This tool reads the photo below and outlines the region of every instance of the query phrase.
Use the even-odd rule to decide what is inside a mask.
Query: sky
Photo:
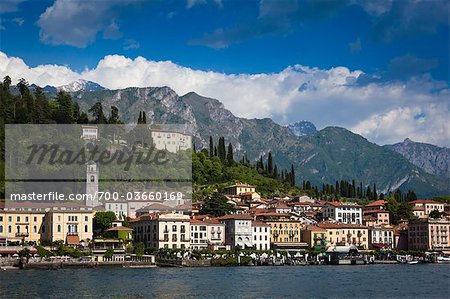
[[[0,0],[0,77],[11,76],[14,82],[23,77],[31,84],[61,86],[78,79],[91,80],[111,89],[130,87],[169,86],[181,95],[193,90],[201,95],[218,99],[237,116],[249,118],[270,118],[282,125],[302,120],[312,121],[319,129],[331,125],[344,127],[380,145],[402,142],[405,138],[450,147],[449,55],[450,1],[412,0],[380,0],[376,1],[354,0],[281,0],[275,1],[179,0],[175,1],[113,0],[82,1],[76,0]]]

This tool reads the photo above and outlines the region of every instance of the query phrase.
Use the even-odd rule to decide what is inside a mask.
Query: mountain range
[[[308,180],[313,184],[320,186],[324,183],[333,183],[337,180],[355,180],[366,185],[376,184],[378,192],[388,192],[399,188],[404,191],[414,190],[419,197],[426,198],[438,195],[449,195],[449,177],[448,173],[449,149],[426,144],[416,143],[409,140],[399,144],[382,146],[372,143],[363,137],[340,127],[328,127],[318,131],[311,122],[302,121],[286,126],[281,126],[268,118],[260,119],[247,119],[234,116],[219,100],[201,96],[193,92],[180,96],[168,87],[128,88],[117,90],[108,90],[91,81],[89,84],[68,84],[74,88],[61,89],[70,91],[74,99],[85,112],[98,101],[102,102],[106,115],[112,105],[117,106],[125,123],[136,123],[140,111],[145,111],[147,115],[147,122],[151,124],[165,124],[172,123],[183,124],[186,130],[192,134],[197,148],[207,147],[210,135],[217,141],[220,136],[224,136],[226,141],[234,144],[235,158],[239,159],[245,152],[250,160],[256,160],[260,156],[266,157],[270,151],[276,164],[287,169],[293,164],[295,169],[297,182]]]

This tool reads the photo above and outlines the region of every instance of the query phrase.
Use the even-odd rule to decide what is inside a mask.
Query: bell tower
[[[85,203],[87,206],[91,206],[94,207],[100,205],[98,198],[98,187],[99,171],[97,165],[94,161],[90,161],[87,163],[86,174],[86,191],[85,193],[91,197],[87,198]]]

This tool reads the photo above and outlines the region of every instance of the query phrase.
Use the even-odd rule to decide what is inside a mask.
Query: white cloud
[[[400,107],[381,113],[377,113],[365,120],[363,120],[350,130],[362,135],[375,142],[388,143],[393,143],[398,142],[401,136],[408,137],[413,140],[450,147],[450,128],[448,104],[444,103],[432,103],[421,106]]]
[[[216,72],[196,70],[178,65],[170,61],[154,61],[139,57],[132,59],[117,55],[105,56],[95,68],[78,73],[64,66],[42,65],[32,68],[28,67],[21,59],[7,56],[0,52],[0,76],[9,74],[15,83],[22,76],[30,82],[43,86],[47,84],[58,86],[66,84],[80,78],[96,82],[108,88],[115,89],[128,87],[169,86],[181,95],[193,91],[205,96],[219,99],[235,114],[242,117],[253,118],[271,117],[281,124],[304,119],[312,121],[320,128],[330,125],[343,126],[361,134],[370,140],[381,144],[401,141],[407,137],[417,141],[430,142],[440,145],[448,145],[450,140],[448,122],[449,111],[448,102],[449,91],[447,85],[442,89],[442,82],[436,82],[426,76],[411,78],[408,82],[376,83],[361,85],[355,84],[362,71],[339,67],[326,70],[298,65],[288,67],[278,73],[246,74],[225,74]],[[437,86],[441,91],[435,91]]]

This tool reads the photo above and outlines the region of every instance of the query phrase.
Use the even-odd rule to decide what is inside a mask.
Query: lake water
[[[119,268],[44,270],[23,270],[1,271],[0,276],[0,298],[7,298],[450,298],[450,266],[446,265],[429,264],[427,265],[377,265],[355,266],[310,266],[272,267],[174,268],[125,269]]]

